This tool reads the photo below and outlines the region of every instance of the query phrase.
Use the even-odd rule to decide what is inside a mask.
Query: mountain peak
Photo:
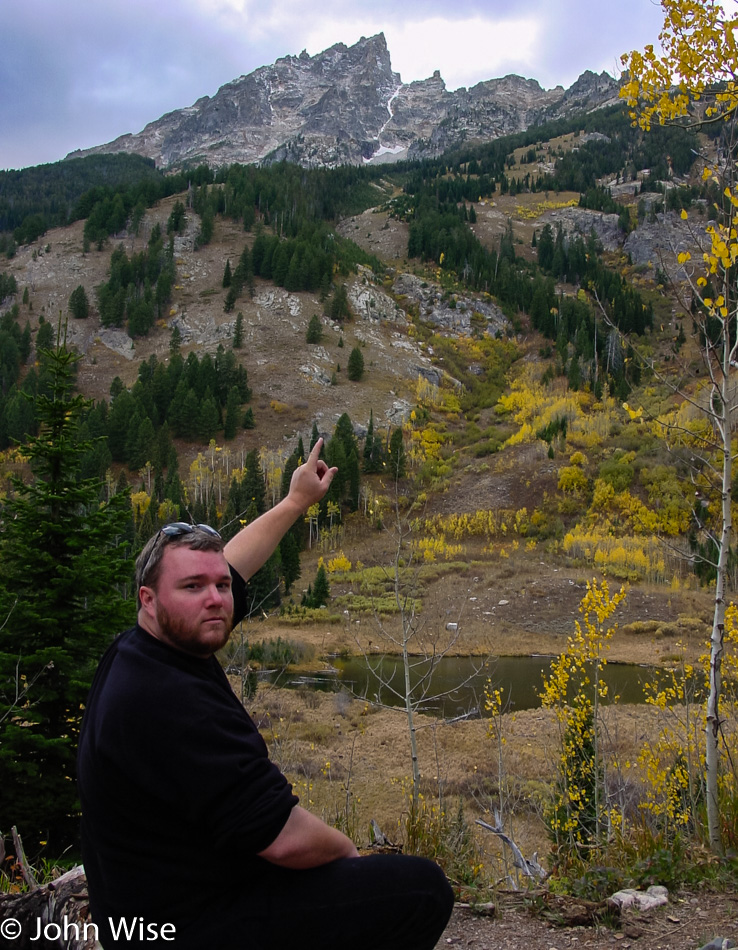
[[[304,49],[299,55],[288,55],[222,86],[213,97],[202,96],[192,106],[171,112],[147,125],[140,133],[124,135],[110,143],[67,156],[126,151],[152,158],[161,168],[206,163],[213,166],[286,160],[309,166],[330,166],[436,155],[464,140],[489,140],[583,108],[590,109],[611,101],[618,84],[605,73],[585,72],[569,90],[544,91],[536,81],[512,75],[480,82],[468,91],[463,88],[449,93],[438,69],[428,79],[403,85],[400,74],[393,72],[385,35],[382,31],[348,46],[340,42],[312,56]]]

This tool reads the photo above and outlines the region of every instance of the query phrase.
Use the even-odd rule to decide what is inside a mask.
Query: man
[[[319,459],[321,440],[293,475],[288,496],[225,544],[210,526],[166,525],[146,545],[137,562],[139,609],[137,626],[119,636],[101,660],[86,707],[79,745],[78,777],[82,809],[82,846],[92,914],[103,947],[174,947],[178,950],[327,950],[432,950],[449,919],[453,901],[451,887],[435,863],[411,856],[379,855],[360,858],[352,841],[302,808],[284,776],[269,759],[264,741],[230,687],[214,653],[226,644],[232,627],[245,613],[245,581],[265,562],[291,524],[326,493],[336,472]]]

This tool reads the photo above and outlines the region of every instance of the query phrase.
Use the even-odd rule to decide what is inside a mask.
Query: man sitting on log
[[[327,492],[336,471],[319,459],[321,440],[293,475],[288,496],[226,543],[208,526],[179,523],[164,526],[145,546],[137,562],[138,624],[118,637],[101,660],[88,699],[79,745],[78,778],[82,809],[82,846],[92,914],[103,947],[174,947],[178,950],[268,950],[349,948],[359,950],[432,950],[450,917],[454,895],[442,871],[432,862],[412,856],[378,854],[360,858],[351,839],[302,808],[282,772],[269,760],[265,743],[231,687],[215,655],[246,612],[245,581],[265,563],[290,525]]]

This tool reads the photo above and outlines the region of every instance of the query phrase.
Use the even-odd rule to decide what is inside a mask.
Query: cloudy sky
[[[351,45],[361,37],[384,31],[393,64],[404,82],[427,78],[438,68],[449,90],[512,73],[537,80],[544,88],[571,85],[585,69],[618,75],[620,54],[656,41],[664,18],[659,3],[644,0],[530,0],[403,0],[180,0],[3,0],[0,4],[0,170],[57,161],[72,150],[102,144],[126,132],[136,132],[168,111],[186,107],[202,96],[214,94],[220,86],[282,56],[306,51],[312,56],[338,42]]]

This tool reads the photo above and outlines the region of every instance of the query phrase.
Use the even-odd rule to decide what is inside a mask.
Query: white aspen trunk
[[[728,558],[732,532],[731,497],[732,461],[731,452],[731,426],[729,394],[730,364],[730,339],[727,325],[724,330],[723,362],[720,397],[721,403],[719,426],[722,439],[722,453],[721,532],[718,554],[714,612],[710,646],[709,673],[709,691],[706,710],[706,750],[705,754],[706,774],[706,803],[709,846],[715,853],[722,854],[722,846],[718,791],[721,678],[721,668],[724,646],[725,594],[726,590]]]
[[[414,720],[414,711],[412,701],[412,693],[410,677],[410,664],[407,643],[407,637],[403,633],[403,660],[405,684],[405,704],[410,742],[413,789],[413,803],[417,807],[420,789],[420,776],[417,746],[416,726]]]
[[[398,543],[394,561],[394,591],[397,605],[400,615],[402,627],[402,652],[404,679],[404,695],[411,754],[412,787],[413,805],[417,808],[420,790],[420,777],[416,731],[410,674],[410,658],[408,645],[412,631],[412,614],[414,607],[410,607],[411,615],[408,616],[407,607],[403,602],[400,579],[400,565],[402,545],[402,532],[398,523]]]

